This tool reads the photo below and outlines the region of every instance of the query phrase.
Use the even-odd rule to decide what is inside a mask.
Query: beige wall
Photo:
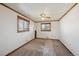
[[[5,55],[17,48],[27,42],[33,39],[34,39],[34,30],[35,32],[34,26],[34,22],[30,21],[30,31],[19,33],[17,33],[17,15],[18,15],[20,14],[18,14],[11,10],[1,5],[0,6],[0,55]],[[20,16],[21,16],[22,15],[20,15]],[[28,20],[29,20],[29,19],[28,18]]]
[[[37,31],[37,37],[39,38],[43,38],[56,39],[60,39],[60,35],[59,37],[60,34],[59,23],[58,21],[53,21],[55,22],[51,22],[51,31],[41,31],[41,23],[36,23],[37,27],[36,29]]]
[[[71,52],[75,55],[79,55],[79,4],[73,8],[65,17],[61,19],[60,23],[61,33],[61,39],[60,39],[66,46],[67,47],[69,48]]]

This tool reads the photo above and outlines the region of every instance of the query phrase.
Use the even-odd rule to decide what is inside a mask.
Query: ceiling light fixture
[[[42,20],[46,20],[50,18],[50,17],[45,14],[46,13],[41,13],[40,16]]]

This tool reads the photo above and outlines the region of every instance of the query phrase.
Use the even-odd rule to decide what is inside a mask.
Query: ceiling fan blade
[[[50,17],[45,17],[48,18],[52,18]]]

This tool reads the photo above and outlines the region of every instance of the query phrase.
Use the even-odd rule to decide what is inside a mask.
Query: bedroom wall
[[[41,31],[41,23],[36,23],[37,27],[36,26],[37,34],[37,38],[43,38],[56,39],[60,39],[60,31],[59,27],[60,29],[59,22],[60,21],[53,21],[55,22],[51,22],[51,31]]]
[[[65,16],[60,20],[60,24],[61,34],[61,39],[60,39],[63,44],[65,44],[66,47],[75,55],[79,55],[79,4],[77,5]]]
[[[0,6],[0,55],[5,55],[9,53],[22,45],[31,40],[35,38],[34,37],[35,26],[34,25],[36,24],[32,21],[31,21],[28,19],[30,22],[30,30],[25,32],[19,33],[17,33],[17,15],[18,15],[20,14],[18,14],[11,10],[1,5]],[[22,17],[23,17],[24,16],[22,16]],[[20,16],[21,16],[21,15],[20,15]]]

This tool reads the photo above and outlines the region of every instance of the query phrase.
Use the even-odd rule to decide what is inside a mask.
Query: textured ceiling
[[[51,18],[47,20],[57,20],[66,12],[75,4],[71,3],[6,3],[4,4],[12,8],[25,15],[31,18],[35,21],[42,21],[40,17],[40,14],[44,12],[44,13],[48,14],[46,15],[51,17]]]

